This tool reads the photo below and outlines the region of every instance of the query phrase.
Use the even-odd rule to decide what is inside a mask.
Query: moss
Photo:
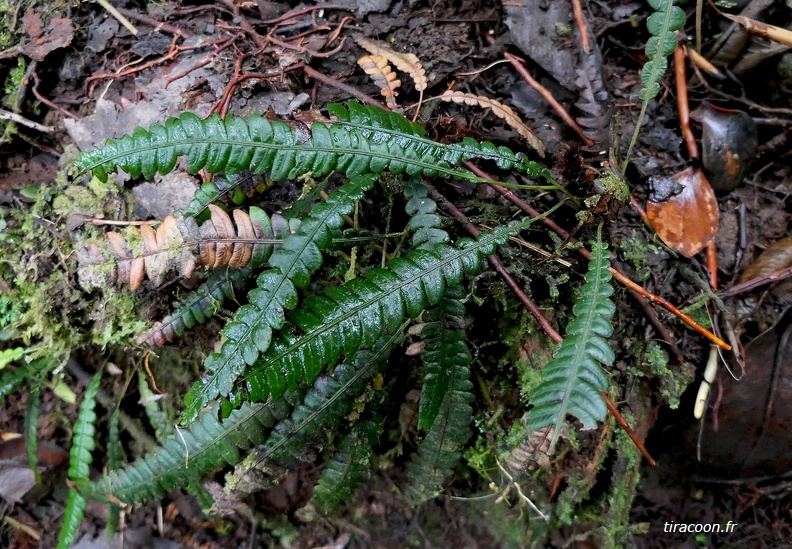
[[[617,458],[613,470],[610,493],[608,497],[608,511],[604,520],[604,526],[601,530],[602,534],[602,547],[606,549],[623,547],[628,537],[635,529],[630,525],[629,514],[636,493],[640,475],[641,454],[625,432],[620,430],[615,439],[615,445],[617,449]],[[636,419],[625,413],[625,419],[633,425]]]

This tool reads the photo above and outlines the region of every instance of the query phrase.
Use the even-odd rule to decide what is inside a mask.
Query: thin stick
[[[677,105],[680,126],[690,159],[695,159],[699,158],[698,147],[690,125],[689,106],[687,88],[687,80],[685,70],[685,56],[684,49],[678,46],[674,51],[675,81],[677,97]]]
[[[589,53],[591,49],[587,25],[584,17],[580,0],[572,0],[572,4],[575,21],[580,37],[580,42],[584,53]]]
[[[721,297],[731,297],[749,292],[765,285],[783,280],[792,277],[792,266],[781,270],[743,282],[717,294]]]
[[[154,31],[163,31],[184,38],[188,38],[192,36],[190,33],[167,23],[158,21],[155,19],[147,15],[123,8],[117,8],[119,13],[129,18],[146,24],[154,28]]]
[[[27,119],[16,113],[0,108],[0,120],[9,120],[16,123],[44,133],[52,133],[56,131],[56,127],[41,124]]]
[[[137,28],[122,14],[113,6],[106,0],[96,0],[99,4],[115,18],[131,33],[136,36],[138,32]]]
[[[586,146],[590,146],[595,143],[583,134],[583,129],[569,114],[566,110],[554,97],[551,92],[534,79],[523,65],[524,60],[508,52],[504,52],[504,57],[509,60],[512,65],[530,87],[539,93],[564,121],[571,128],[577,133]]]
[[[313,69],[307,65],[303,65],[301,68],[306,75],[314,79],[334,87],[348,93],[362,102],[366,104],[372,105],[383,109],[388,110],[383,104],[369,97],[364,93],[356,88],[325,75]]]
[[[652,466],[656,466],[656,462],[648,452],[643,443],[637,436],[633,430],[604,391],[599,391],[605,400],[606,405],[610,413],[613,415],[617,422],[624,430],[642,454]]]

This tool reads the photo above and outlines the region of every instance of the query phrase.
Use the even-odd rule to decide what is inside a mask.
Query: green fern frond
[[[665,74],[668,66],[667,57],[673,53],[677,46],[677,39],[674,31],[680,30],[684,26],[686,19],[684,11],[674,4],[674,0],[647,0],[654,11],[647,19],[647,28],[651,35],[645,46],[645,52],[648,60],[644,65],[641,72],[642,88],[639,93],[639,97],[642,101],[641,108],[622,168],[622,173],[625,172],[629,158],[637,140],[649,102],[659,93],[660,87],[659,83]]]
[[[405,194],[408,200],[406,207],[406,212],[410,217],[407,228],[414,232],[412,240],[415,247],[425,249],[433,249],[435,245],[447,242],[449,237],[447,232],[439,228],[441,224],[440,217],[436,214],[437,206],[434,200],[429,197],[427,188],[417,180],[411,179],[405,183]]]
[[[480,270],[482,258],[494,252],[497,246],[505,243],[511,236],[534,221],[529,219],[496,228],[493,232],[482,233],[476,241],[464,239],[454,248],[439,244],[434,251],[414,250],[405,256],[390,261],[387,269],[375,268],[343,285],[326,289],[323,294],[307,298],[301,308],[292,312],[291,318],[303,334],[300,338],[283,334],[257,363],[246,371],[244,376],[249,398],[255,401],[279,398],[287,389],[295,388],[301,382],[312,383],[326,365],[335,363],[341,355],[351,356],[362,348],[370,348],[383,333],[392,333],[407,317],[416,318],[422,310],[439,302],[448,287],[457,285],[465,273],[474,274]]]
[[[68,474],[71,481],[82,482],[89,480],[90,466],[92,459],[92,452],[95,448],[95,429],[96,415],[95,410],[96,398],[101,380],[101,371],[95,375],[84,394],[77,420],[74,426],[74,431],[70,453],[70,464]],[[82,519],[86,503],[86,497],[73,488],[71,488],[67,499],[67,503],[57,547],[61,549],[65,549],[71,546]]]
[[[25,447],[28,465],[35,475],[37,482],[41,480],[38,471],[37,455],[38,443],[38,422],[40,410],[40,387],[37,383],[36,386],[32,387],[28,395],[25,412],[24,427]]]
[[[427,369],[419,405],[419,429],[429,430],[426,437],[422,440],[408,467],[408,482],[407,493],[416,504],[434,497],[441,492],[443,483],[461,456],[463,448],[470,438],[470,425],[472,418],[472,384],[469,380],[470,355],[465,343],[464,322],[464,306],[459,300],[463,288],[457,286],[449,297],[442,300],[439,306],[425,313],[431,313],[422,330],[425,344],[424,358]]]
[[[425,344],[423,358],[426,364],[426,376],[424,377],[419,406],[418,428],[425,431],[430,429],[444,404],[447,393],[451,390],[456,373],[455,368],[461,366],[469,367],[470,357],[465,335],[464,305],[460,300],[465,294],[461,287],[450,288],[439,305],[423,313],[424,324],[421,330],[421,336]]]
[[[309,217],[302,221],[297,232],[284,238],[282,247],[273,253],[270,259],[271,269],[260,274],[257,280],[257,287],[248,294],[249,302],[238,310],[233,320],[223,330],[226,339],[219,353],[214,353],[206,359],[205,366],[212,374],[195,384],[186,401],[187,406],[182,416],[182,422],[191,421],[200,409],[219,396],[226,396],[231,390],[234,381],[247,365],[253,364],[260,354],[269,348],[273,332],[284,325],[286,311],[296,308],[298,302],[297,289],[305,288],[310,281],[310,275],[322,265],[322,249],[329,247],[332,242],[332,231],[339,228],[343,222],[342,216],[351,212],[356,201],[374,184],[375,176],[367,175],[354,177],[328,198],[327,202],[316,206]]]
[[[350,431],[340,439],[337,450],[327,462],[314,491],[312,501],[322,513],[330,514],[338,510],[351,500],[353,494],[358,485],[366,478],[370,470],[370,459],[373,449],[383,429],[383,424],[380,418],[372,420],[361,420],[352,425]]]
[[[352,102],[348,106],[328,105],[329,112],[340,120],[336,123],[312,122],[309,137],[287,123],[253,115],[247,120],[232,116],[222,119],[217,114],[202,120],[190,112],[169,120],[163,125],[155,124],[148,130],[137,128],[132,134],[117,140],[110,140],[101,148],[81,155],[75,164],[82,173],[90,171],[103,182],[116,165],[136,178],[142,174],[149,179],[156,173],[168,173],[173,169],[179,156],[188,156],[188,169],[192,174],[203,168],[210,173],[225,172],[232,175],[246,169],[254,173],[270,172],[271,180],[278,181],[310,172],[316,177],[343,170],[348,177],[384,171],[478,181],[485,181],[466,170],[454,167],[462,160],[481,158],[495,161],[503,169],[520,169],[533,177],[548,176],[546,169],[505,148],[487,142],[479,143],[469,138],[456,145],[442,145],[426,138],[422,128],[397,114]]]
[[[197,324],[202,324],[214,316],[223,305],[226,299],[233,299],[235,292],[242,288],[246,280],[254,275],[251,267],[247,266],[240,269],[228,269],[216,271],[212,271],[206,281],[188,295],[176,308],[173,312],[160,322],[156,322],[153,326],[138,338],[138,344],[145,347],[162,346],[178,337],[183,336],[186,330],[191,329]]]
[[[607,246],[599,241],[592,245],[586,282],[581,289],[581,295],[573,307],[574,319],[567,325],[567,337],[559,344],[552,359],[541,371],[543,381],[529,397],[533,407],[528,416],[527,424],[529,429],[535,430],[551,425],[555,431],[547,454],[552,454],[567,414],[577,417],[587,429],[595,428],[598,422],[604,420],[608,409],[600,392],[607,388],[608,378],[600,363],[610,367],[616,357],[607,339],[613,332],[611,320],[616,308],[610,298],[613,292],[608,257]]]
[[[358,352],[348,361],[336,367],[331,375],[319,377],[307,393],[303,403],[295,407],[290,417],[277,425],[269,438],[257,454],[257,464],[269,458],[284,466],[295,466],[300,462],[313,461],[317,450],[320,450],[327,433],[337,428],[342,418],[350,414],[355,404],[355,398],[362,394],[368,384],[378,371],[382,370],[394,347],[400,343],[405,323],[394,334],[382,337],[370,350]]]
[[[166,440],[160,448],[121,470],[112,471],[91,486],[90,492],[93,497],[104,499],[113,496],[128,504],[138,503],[162,496],[168,491],[197,482],[201,476],[217,467],[237,464],[244,456],[242,451],[260,444],[265,440],[267,432],[290,412],[290,405],[282,400],[272,404],[245,404],[221,422],[217,418],[219,404],[201,414],[189,429],[181,429]]]
[[[111,416],[109,423],[107,445],[107,470],[111,471],[119,469],[122,464],[122,449],[119,436],[120,408],[116,408]],[[117,527],[120,516],[120,506],[116,503],[110,503],[107,505],[106,518],[107,539],[112,539]]]

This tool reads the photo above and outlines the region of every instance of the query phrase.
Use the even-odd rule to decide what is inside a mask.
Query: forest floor
[[[638,117],[648,4],[627,0],[583,1],[590,37],[600,52],[583,64],[578,56],[580,36],[568,0],[500,2],[487,1],[353,0],[321,6],[267,1],[116,2],[138,33],[134,35],[98,4],[68,1],[6,0],[0,37],[0,79],[6,84],[0,112],[22,117],[14,126],[1,116],[4,132],[0,157],[0,203],[6,218],[35,201],[35,188],[53,184],[73,146],[86,150],[189,109],[199,115],[268,113],[281,118],[353,98],[344,84],[377,101],[387,101],[356,62],[366,53],[356,36],[417,56],[426,71],[425,106],[418,118],[434,139],[451,143],[467,136],[507,145],[541,162],[578,198],[591,197],[610,156],[622,161]],[[545,493],[536,499],[551,508],[571,489],[573,474],[592,466],[589,482],[568,521],[543,530],[531,510],[492,496],[489,481],[463,465],[442,496],[414,510],[395,488],[404,473],[398,455],[381,465],[340,516],[326,520],[303,511],[317,469],[311,465],[245,505],[245,512],[221,519],[207,516],[192,496],[177,493],[126,514],[125,547],[600,547],[600,528],[613,519],[610,482],[634,483],[620,522],[630,526],[618,544],[629,547],[792,547],[792,484],[782,479],[792,467],[792,419],[781,398],[792,384],[792,352],[783,315],[791,294],[779,285],[727,297],[712,290],[703,253],[689,259],[666,248],[629,202],[592,213],[606,219],[606,239],[634,280],[706,322],[708,306],[719,311],[716,324],[746,351],[742,358],[725,357],[742,387],[721,367],[701,433],[692,410],[710,348],[708,341],[660,309],[655,309],[668,334],[659,334],[641,305],[625,291],[618,290],[614,375],[628,384],[616,390],[619,407],[632,408],[635,429],[658,465],[641,464],[628,482],[618,476],[616,450],[592,457],[605,434],[579,433],[580,458],[568,447],[540,483]],[[715,239],[720,287],[729,290],[764,249],[788,235],[792,220],[790,158],[787,135],[792,119],[792,52],[757,40],[720,52],[721,78],[687,70],[690,109],[706,102],[747,112],[758,125],[759,145],[736,188],[718,191],[719,231]],[[680,128],[673,71],[669,69],[656,99],[651,102],[625,178],[638,206],[646,206],[650,176],[677,174],[692,164]],[[65,498],[64,477],[49,472],[50,479],[16,502],[0,505],[0,546],[54,547]],[[507,349],[522,349],[523,359],[540,361],[550,353],[546,337],[506,342],[484,316],[503,313],[484,304],[470,311],[483,386]],[[173,176],[155,184],[132,182],[135,218],[160,218],[183,207],[196,185]],[[42,395],[38,439],[65,450],[77,407],[49,392]],[[558,286],[580,282],[585,265],[578,262],[566,278],[554,274],[537,282],[531,294],[554,323],[564,324],[552,309]],[[527,69],[583,126],[577,133],[523,79],[504,53],[523,57]],[[443,188],[467,213],[489,202],[500,216],[508,204],[490,188]],[[15,392],[0,402],[0,432],[20,434],[24,430],[26,395]],[[77,548],[105,548],[103,505],[89,503]],[[490,388],[494,421],[514,421],[525,413],[519,392]],[[482,107],[490,99],[510,106],[548,149],[541,159],[514,120],[508,124]],[[702,27],[703,52],[711,51],[730,23],[707,7]],[[401,72],[401,88],[394,100],[411,119],[420,96],[413,80]],[[25,451],[0,445],[0,488],[12,482],[8,469]],[[784,26],[792,21],[792,9],[777,5],[757,10],[758,18]],[[173,352],[211,350],[212,324]],[[479,96],[481,105],[462,106],[434,99],[450,89]],[[300,189],[286,188],[267,197],[271,210],[290,204]],[[781,242],[768,274],[792,265],[789,243]],[[80,349],[79,362],[93,372],[102,360],[95,349]],[[171,298],[147,301],[146,320],[162,315]],[[721,525],[721,533],[689,533],[679,525]],[[686,2],[687,32],[695,37],[695,2]],[[64,378],[74,394],[83,392],[72,369]],[[734,137],[722,144],[701,146],[741,149],[746,143]],[[713,213],[702,210],[686,221],[706,225]],[[570,231],[578,221],[568,212],[555,219]],[[588,223],[576,234],[590,237],[597,223]],[[748,343],[777,324],[761,345]],[[550,252],[562,242],[541,236]],[[701,138],[702,123],[693,123],[694,136]]]

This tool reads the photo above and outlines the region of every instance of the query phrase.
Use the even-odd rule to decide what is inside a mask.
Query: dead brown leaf
[[[54,18],[45,28],[40,15],[31,10],[26,13],[22,21],[23,29],[30,39],[30,41],[22,45],[19,51],[36,61],[42,61],[50,52],[68,45],[73,41],[74,27],[70,18]]]

